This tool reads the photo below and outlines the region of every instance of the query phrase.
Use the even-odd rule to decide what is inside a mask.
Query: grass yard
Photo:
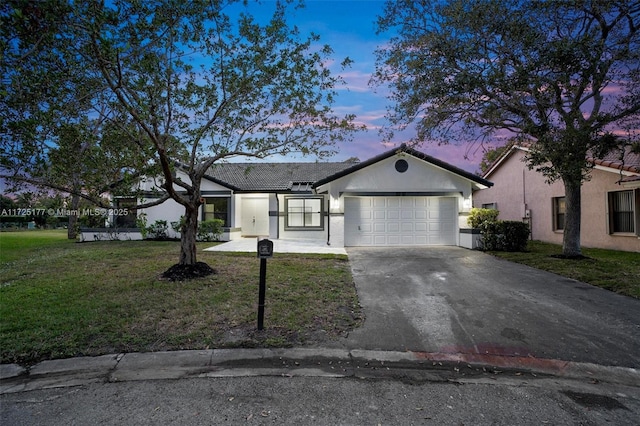
[[[346,256],[278,254],[268,261],[265,321],[265,330],[258,332],[256,326],[259,273],[259,262],[254,253],[244,254],[199,252],[199,260],[206,262],[218,272],[213,276],[186,282],[159,281],[158,276],[178,260],[179,243],[147,241],[74,243],[66,240],[66,231],[0,232],[0,362],[28,364],[47,359],[121,352],[150,351],[223,347],[282,346],[312,344],[336,337],[358,325],[361,320],[358,302]],[[199,243],[199,250],[212,244]]]
[[[67,239],[67,230],[49,230],[45,231],[37,230],[30,230],[28,231],[0,232],[0,263],[16,260],[35,252],[49,248],[54,249],[75,243]]]
[[[529,241],[528,252],[490,252],[494,255],[515,262],[521,263],[539,269],[544,270],[610,290],[625,295],[640,298],[640,253],[627,252],[610,250],[583,248],[581,253],[588,258],[579,260],[570,260],[553,257],[562,253],[562,246],[536,241]]]

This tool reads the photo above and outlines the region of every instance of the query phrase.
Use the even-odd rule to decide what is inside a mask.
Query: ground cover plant
[[[588,248],[582,248],[583,259],[570,259],[562,258],[562,246],[536,241],[529,241],[527,252],[491,252],[491,254],[507,260],[528,265],[535,268],[551,272],[625,295],[640,298],[640,253]]]
[[[357,326],[362,318],[346,256],[277,254],[268,261],[265,330],[257,332],[256,325],[259,272],[259,261],[254,253],[224,253],[200,252],[199,257],[215,270],[215,274],[203,278],[176,282],[160,279],[160,274],[173,264],[180,249],[179,242],[165,241],[108,241],[81,243],[66,240],[66,232],[8,232],[0,234],[0,344],[1,362],[29,364],[45,359],[124,352],[233,347],[278,347],[294,345],[310,345],[334,338]],[[212,243],[198,243],[199,251]]]

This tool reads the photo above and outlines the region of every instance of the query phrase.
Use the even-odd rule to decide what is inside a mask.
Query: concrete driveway
[[[542,358],[638,368],[640,364],[640,300],[620,295],[560,276],[502,260],[480,252],[456,247],[428,248],[347,248],[358,293],[366,318],[363,326],[336,345],[353,349],[389,350],[484,354]]]

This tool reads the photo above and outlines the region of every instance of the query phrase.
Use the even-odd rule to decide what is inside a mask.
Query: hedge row
[[[490,209],[472,208],[468,220],[468,224],[474,228],[480,229],[482,237],[480,243],[480,249],[487,251],[524,251],[526,250],[530,232],[529,224],[517,221],[505,221],[497,219],[499,211],[494,209]]]
[[[494,222],[484,222],[479,226],[482,236],[481,243],[481,249],[489,251],[525,251],[527,247],[527,243],[529,238],[529,224],[517,221],[505,221],[499,220]]]

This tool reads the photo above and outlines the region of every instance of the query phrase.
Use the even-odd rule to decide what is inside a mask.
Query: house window
[[[121,228],[136,228],[136,219],[137,217],[136,210],[131,209],[137,206],[136,198],[120,198],[115,200],[115,212],[123,214],[115,215],[114,220],[116,227]]]
[[[217,197],[213,198],[205,198],[203,208],[202,219],[203,221],[215,219],[219,219],[223,221],[223,227],[229,227],[229,220],[228,222],[229,215],[229,198]]]
[[[609,219],[610,233],[635,233],[635,202],[633,190],[626,190],[624,191],[610,192],[608,195],[609,207]]]
[[[318,230],[323,229],[322,212],[323,198],[296,198],[290,197],[285,199],[286,217],[286,222],[285,227],[291,229],[314,229]]]
[[[494,203],[485,203],[480,206],[484,209],[489,209],[496,210],[497,208],[497,203],[493,202]]]
[[[566,201],[565,197],[553,197],[553,227],[554,231],[560,231],[564,230],[566,209]]]

